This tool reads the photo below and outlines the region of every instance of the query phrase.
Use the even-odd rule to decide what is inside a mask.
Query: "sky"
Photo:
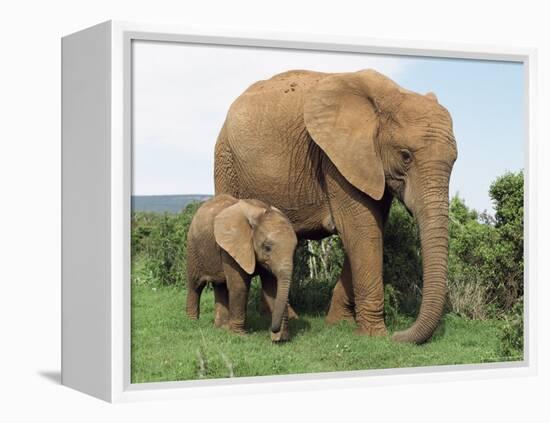
[[[451,174],[450,195],[459,194],[470,208],[494,213],[488,193],[490,182],[507,171],[517,171],[524,168],[524,96],[523,67],[520,63],[325,52],[297,50],[199,45],[177,43],[133,41],[133,195],[210,194],[214,193],[213,174],[214,146],[229,106],[252,83],[290,69],[304,69],[327,72],[346,72],[372,68],[386,75],[405,88],[423,94],[433,91],[451,114],[459,156]]]

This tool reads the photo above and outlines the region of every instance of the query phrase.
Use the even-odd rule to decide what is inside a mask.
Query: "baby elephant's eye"
[[[264,251],[269,253],[270,251],[271,253],[272,248],[270,244],[263,244],[263,249]]]
[[[405,149],[403,149],[399,151],[402,159],[405,164],[409,164],[412,160],[412,155],[409,150]]]

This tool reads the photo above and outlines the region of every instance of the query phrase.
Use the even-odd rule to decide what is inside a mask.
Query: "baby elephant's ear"
[[[241,200],[219,213],[214,221],[214,233],[215,239],[219,246],[229,254],[240,266],[243,270],[249,274],[253,274],[255,267],[255,254],[253,244],[253,230],[265,209],[252,205],[243,200]]]

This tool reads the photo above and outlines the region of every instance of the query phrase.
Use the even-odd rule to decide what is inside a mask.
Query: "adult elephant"
[[[394,340],[421,343],[430,338],[439,323],[445,302],[448,253],[448,189],[450,175],[457,153],[450,115],[433,94],[421,95],[404,89],[388,78],[373,70],[331,74],[299,70],[286,72],[252,85],[232,104],[218,138],[215,151],[215,193],[227,193],[239,198],[256,198],[276,206],[288,216],[299,238],[318,239],[336,233],[340,235],[346,253],[342,273],[335,287],[327,318],[329,324],[342,319],[356,319],[358,334],[382,335],[387,333],[383,318],[383,227],[394,195],[403,202],[418,224],[421,241],[423,265],[423,297],[418,317],[410,328],[394,334]]]

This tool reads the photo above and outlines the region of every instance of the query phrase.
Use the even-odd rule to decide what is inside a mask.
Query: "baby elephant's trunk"
[[[278,333],[286,322],[287,318],[287,311],[288,297],[292,274],[292,264],[283,272],[281,272],[281,277],[277,276],[277,295],[273,309],[271,330],[274,334]]]

